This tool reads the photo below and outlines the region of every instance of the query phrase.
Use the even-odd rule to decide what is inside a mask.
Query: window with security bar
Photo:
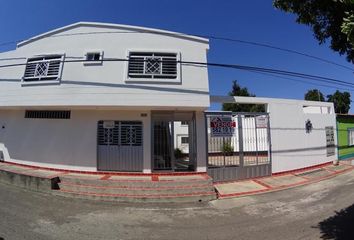
[[[122,122],[121,127],[121,138],[120,138],[122,147],[123,146],[141,146],[142,144],[142,125],[140,124],[131,124]]]
[[[128,73],[128,77],[138,79],[177,79],[177,53],[163,53],[141,52],[132,52],[129,54]]]
[[[348,129],[348,144],[349,146],[353,146],[354,144],[354,130],[353,128],[349,128],[351,129]]]
[[[143,131],[141,122],[129,121],[99,121],[98,126],[98,144],[101,145],[132,146],[142,146],[142,141],[143,141],[142,137]],[[105,124],[108,122],[110,124]]]
[[[42,56],[38,57],[28,58],[24,74],[23,79],[24,82],[47,81],[56,81],[60,79],[61,72],[63,64],[64,59],[64,55],[45,55],[47,56]]]

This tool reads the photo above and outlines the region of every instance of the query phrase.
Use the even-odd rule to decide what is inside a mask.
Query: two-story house
[[[0,54],[0,153],[6,161],[36,166],[62,169],[86,171],[124,171],[149,173],[153,171],[189,171],[206,172],[206,142],[196,140],[206,138],[204,112],[210,105],[207,68],[199,65],[185,64],[181,62],[207,62],[208,39],[173,32],[125,25],[79,22],[31,38],[17,44],[17,49]],[[183,164],[177,164],[175,150],[175,126],[182,124],[188,129],[185,143],[189,153]]]

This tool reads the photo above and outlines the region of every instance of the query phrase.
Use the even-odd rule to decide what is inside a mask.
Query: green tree
[[[315,37],[321,45],[327,41],[325,40],[330,40],[330,46],[332,50],[339,52],[340,55],[346,55],[347,61],[354,63],[354,55],[353,32],[354,0],[274,0],[273,5],[278,9],[298,15],[296,21],[298,23],[305,24],[311,27]]]
[[[242,112],[265,112],[265,105],[247,104],[225,103],[224,103],[222,107],[223,111]],[[232,89],[229,93],[229,96],[238,96],[251,97],[255,97],[256,95],[249,93],[247,88],[246,87],[242,87],[238,84],[236,80],[234,80],[232,85]]]
[[[304,99],[310,101],[319,101],[324,102],[325,100],[324,95],[317,89],[313,89],[311,90],[307,90],[309,91],[305,94]]]
[[[347,16],[348,17],[344,18],[344,21],[341,27],[342,27],[342,32],[346,34],[347,36],[348,41],[350,42],[353,47],[354,45],[354,12],[350,13],[351,12],[346,12]]]
[[[341,92],[337,90],[333,95],[329,95],[327,96],[328,100],[328,102],[333,102],[334,104],[335,112],[338,113],[343,114],[347,114],[350,108],[351,99],[350,99],[351,97],[349,92]]]

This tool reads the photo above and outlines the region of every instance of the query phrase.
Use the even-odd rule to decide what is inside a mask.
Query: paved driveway
[[[28,191],[8,185],[0,184],[0,236],[7,240],[12,239],[264,239],[282,239],[319,239],[326,235],[327,239],[354,239],[350,234],[354,234],[353,226],[354,218],[354,171],[327,180],[309,185],[281,191],[241,198],[218,200],[206,205],[140,205],[96,202],[92,201],[57,197]],[[335,214],[342,209],[347,210]]]

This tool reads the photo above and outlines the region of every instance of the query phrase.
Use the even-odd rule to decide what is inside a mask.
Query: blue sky
[[[295,16],[280,11],[273,8],[271,0],[238,1],[222,0],[180,0],[176,1],[162,0],[100,0],[70,0],[51,1],[45,0],[18,1],[14,0],[2,0],[0,10],[0,43],[23,39],[69,24],[80,21],[94,21],[134,25],[157,28],[191,34],[204,35],[211,35],[260,42],[307,53],[353,68],[354,66],[345,61],[345,57],[329,49],[328,45],[321,45],[315,40],[309,27],[295,23]],[[349,70],[300,56],[265,48],[221,41],[211,40],[208,61],[212,62],[236,64],[280,69],[324,76],[347,81],[353,81],[354,74]],[[226,95],[230,89],[232,80],[238,80],[241,85],[246,87],[258,96],[302,99],[307,89],[318,88],[326,95],[332,93],[335,89],[320,87],[232,69],[209,68],[210,91],[214,95]],[[0,47],[0,52],[15,48],[15,44]],[[351,96],[354,100],[354,90]]]

